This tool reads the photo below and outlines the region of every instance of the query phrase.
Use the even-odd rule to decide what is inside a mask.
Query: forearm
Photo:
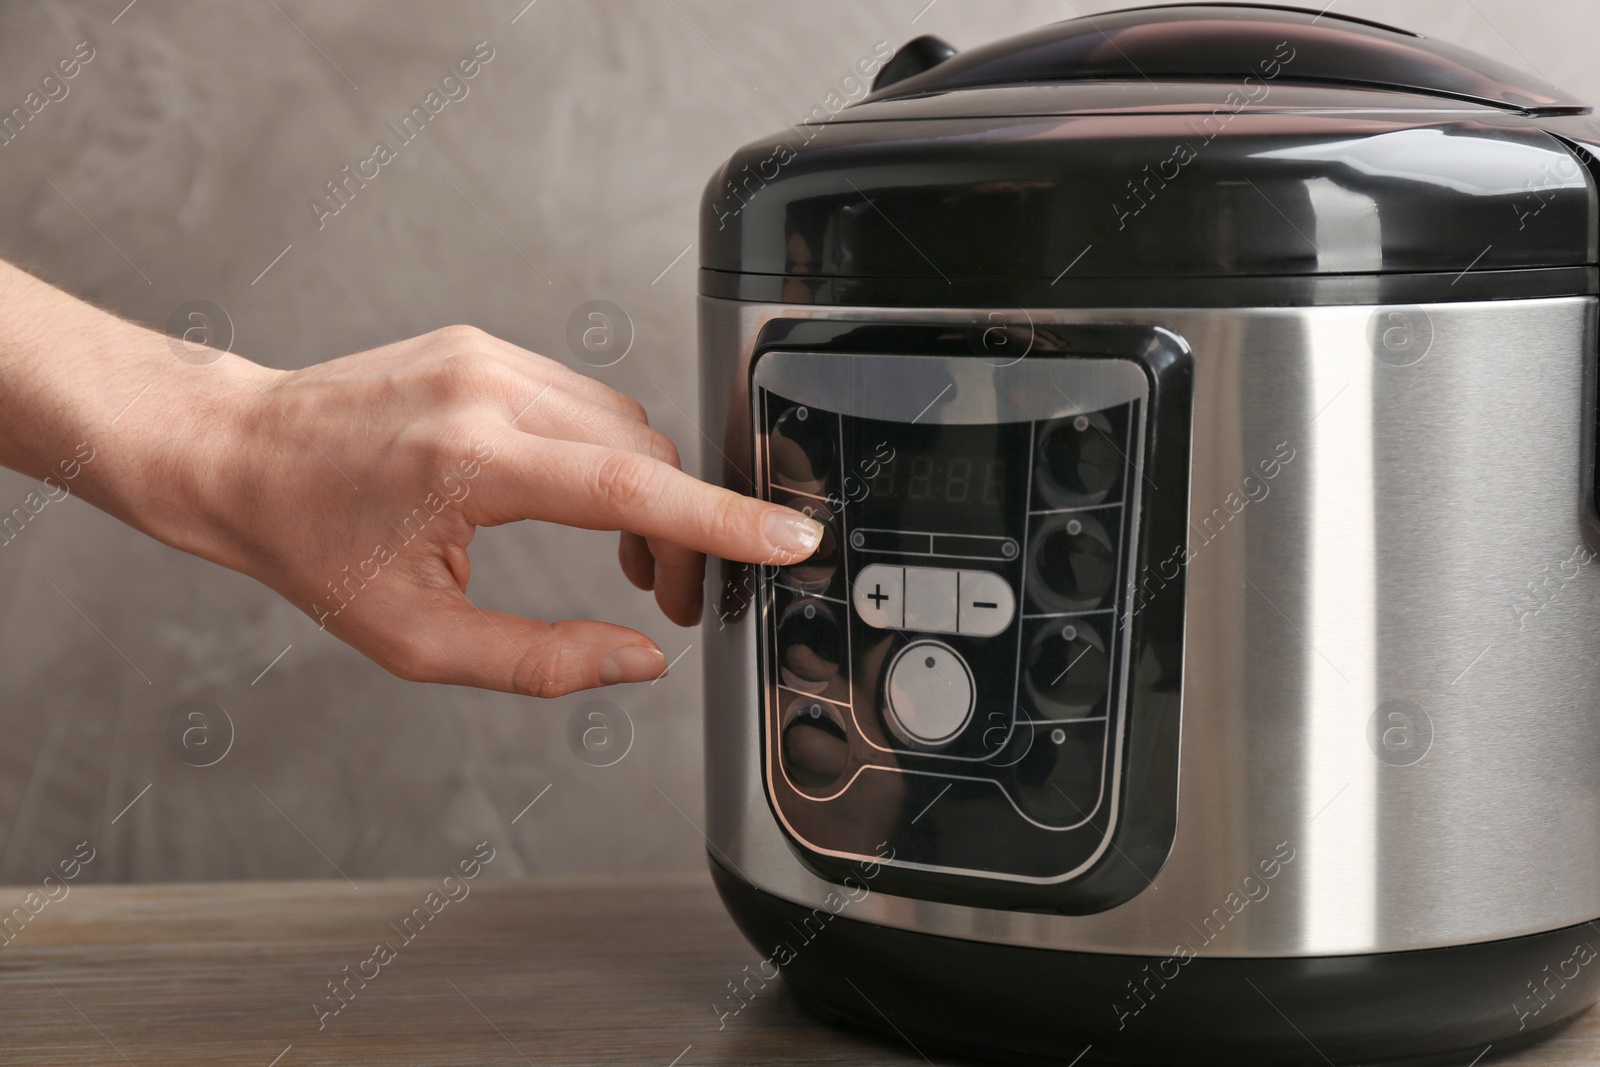
[[[275,373],[231,355],[203,367],[182,361],[169,337],[111,316],[0,261],[0,464],[43,481],[48,494],[73,493],[140,529],[187,551],[202,550],[207,536],[197,518],[206,508],[206,438],[238,428],[222,409],[237,406],[238,397]]]

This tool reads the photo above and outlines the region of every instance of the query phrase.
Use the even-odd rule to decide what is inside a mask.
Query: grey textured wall
[[[0,111],[9,111],[77,41],[91,41],[96,57],[0,154],[0,254],[133,319],[160,326],[187,300],[213,300],[232,317],[236,350],[275,367],[299,367],[454,322],[470,322],[581,368],[564,341],[568,315],[586,299],[611,299],[631,315],[637,338],[627,359],[593,374],[640,399],[692,461],[702,445],[695,428],[694,258],[696,203],[706,177],[728,151],[806,114],[875,44],[933,31],[964,47],[1053,20],[1127,5],[1103,0],[741,2],[717,0],[502,0],[465,4],[245,0],[207,3],[41,0],[0,9]],[[251,581],[154,544],[74,499],[52,505],[0,552],[0,882],[30,881],[87,837],[101,851],[89,874],[103,881],[414,875],[443,869],[485,836],[506,844],[498,873],[684,870],[701,865],[700,667],[696,648],[661,682],[606,694],[632,718],[635,739],[623,760],[603,769],[578,760],[567,743],[568,721],[589,696],[545,702],[395,681]],[[529,524],[483,532],[474,546],[474,595],[487,606],[551,618],[596,616],[645,629],[674,657],[697,640],[665,623],[615,569],[613,537]],[[1600,6],[1589,0],[1337,0],[1337,9],[1450,38],[1600,101]],[[340,213],[319,225],[307,204],[342,167],[355,162],[479,40],[495,50],[481,74]],[[226,757],[209,768],[183,763],[167,740],[173,710],[194,699],[225,707],[235,733]],[[19,503],[30,483],[0,471],[0,511]]]

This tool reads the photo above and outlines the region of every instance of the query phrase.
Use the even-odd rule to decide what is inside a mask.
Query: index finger
[[[702,482],[671,465],[642,454],[599,445],[512,434],[495,444],[503,453],[492,466],[493,475],[474,498],[484,514],[468,517],[482,526],[532,518],[592,529],[623,530],[735,561],[784,565],[810,557],[821,543],[824,528],[813,519],[793,510]]]

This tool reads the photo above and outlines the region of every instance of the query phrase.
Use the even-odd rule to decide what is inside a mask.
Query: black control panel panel
[[[756,363],[752,393],[761,489],[767,498],[809,513],[826,532],[817,554],[800,564],[770,570],[761,587],[766,785],[776,816],[803,855],[823,872],[892,854],[897,892],[976,902],[995,893],[1019,903],[1095,869],[1115,841],[1129,799],[1121,786],[1127,747],[1141,521],[1150,484],[1145,469],[1153,391],[1150,372],[1133,359],[1041,360],[1023,376],[967,357],[772,352]]]

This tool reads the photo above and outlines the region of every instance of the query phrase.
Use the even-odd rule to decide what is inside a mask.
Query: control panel
[[[1109,357],[1029,359],[1027,367],[1001,369],[973,357],[770,351],[756,360],[751,396],[761,494],[817,518],[826,534],[815,556],[787,568],[767,568],[760,586],[766,787],[775,813],[802,854],[828,861],[885,862],[915,872],[1002,882],[1060,884],[1079,876],[1105,855],[1122,816],[1135,567],[1147,477],[1144,467],[1152,378],[1138,360]]]

